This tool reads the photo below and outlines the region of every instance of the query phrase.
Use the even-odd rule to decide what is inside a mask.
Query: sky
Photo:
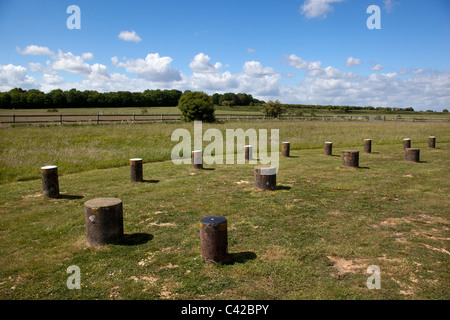
[[[416,110],[441,110],[450,108],[450,0],[226,0],[145,0],[120,1],[104,0],[0,0],[0,92],[8,91],[13,88],[36,89],[46,92],[56,89],[96,90],[102,92],[126,90],[142,92],[147,89],[170,89],[203,91],[207,93],[244,92],[264,101],[277,100],[283,103],[388,107],[412,107]],[[380,11],[368,10],[374,4]],[[77,6],[80,11],[72,11],[71,5]]]

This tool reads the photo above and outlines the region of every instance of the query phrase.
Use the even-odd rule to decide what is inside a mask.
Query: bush
[[[276,117],[286,112],[286,107],[283,105],[277,100],[275,102],[271,101],[268,102],[263,105],[263,111],[266,116],[272,117]]]
[[[215,112],[211,97],[209,97],[206,93],[198,91],[194,92],[190,91],[186,91],[180,98],[178,103],[178,107],[182,114],[182,120],[186,122],[197,120],[205,122],[214,122],[215,120],[214,112]]]

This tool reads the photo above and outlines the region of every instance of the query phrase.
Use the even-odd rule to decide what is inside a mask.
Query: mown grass
[[[40,161],[21,162],[18,168],[38,171],[27,181],[16,181],[19,175],[11,173],[10,182],[0,184],[0,299],[449,299],[449,263],[448,176],[450,144],[447,126],[435,124],[402,125],[355,123],[251,123],[204,124],[205,128],[280,128],[280,140],[292,141],[291,158],[281,158],[277,179],[278,189],[273,192],[256,191],[253,187],[253,165],[204,165],[212,170],[193,170],[190,165],[174,165],[171,161],[151,162],[170,148],[170,134],[174,128],[193,126],[180,124],[44,127],[18,127],[2,130],[2,159],[38,144],[25,158],[39,158],[41,153],[47,153],[51,162],[60,165],[60,188],[63,196],[58,199],[44,199],[39,176]],[[83,202],[96,197],[120,197],[124,202],[125,243],[97,248],[86,247]],[[208,266],[202,262],[200,253],[199,220],[210,215],[222,215],[228,219],[229,250],[233,263]],[[342,168],[340,155],[342,150],[349,148],[362,150],[363,138],[373,138],[372,154],[360,154],[360,169]],[[129,183],[129,158],[142,155],[147,162],[144,166],[144,183]],[[405,163],[401,141],[405,137],[411,137],[413,146],[421,148],[421,163]],[[80,266],[82,289],[68,290],[66,268],[72,265]],[[377,264],[381,271],[381,290],[368,290],[366,268]],[[431,134],[437,136],[437,150],[426,149],[426,138]],[[332,157],[323,156],[324,140],[334,141]],[[83,158],[88,147],[92,148],[92,158]],[[71,141],[86,139],[78,146],[71,146]],[[78,169],[86,161],[95,162]],[[13,141],[5,146],[6,137]],[[78,168],[69,173],[69,166]]]

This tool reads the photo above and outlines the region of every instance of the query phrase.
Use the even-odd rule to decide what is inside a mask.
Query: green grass
[[[204,130],[211,128],[280,128],[280,141],[291,141],[291,158],[281,158],[277,181],[278,189],[272,193],[253,189],[253,165],[204,165],[215,170],[193,170],[190,165],[176,165],[166,160],[175,142],[170,142],[170,134],[177,127],[191,128],[191,124],[99,125],[1,128],[1,143],[0,258],[0,299],[444,299],[449,299],[449,199],[448,169],[450,162],[450,138],[447,124],[433,124],[255,122],[204,125]],[[86,247],[83,202],[96,197],[120,197],[124,204],[125,243],[99,248]],[[205,266],[200,256],[199,219],[210,215],[222,215],[228,219],[229,250],[234,263]],[[59,165],[61,199],[44,199],[38,167],[50,163]],[[363,138],[371,138],[373,155],[360,153],[360,169],[342,168],[340,156],[342,149],[361,149]],[[128,160],[136,156],[144,157],[144,183],[130,184]],[[411,137],[413,146],[421,148],[421,163],[405,163],[401,142],[404,137]],[[366,286],[368,265],[378,265],[381,270],[381,290],[369,290]],[[72,265],[80,266],[82,290],[68,290],[66,268]],[[333,157],[323,156],[323,143],[326,139],[333,141]],[[437,150],[427,149],[426,140],[429,135],[437,136]]]

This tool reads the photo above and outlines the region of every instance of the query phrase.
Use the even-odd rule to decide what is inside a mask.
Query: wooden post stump
[[[244,149],[245,151],[245,161],[249,161],[253,159],[252,156],[253,152],[252,154],[252,145],[245,145]]]
[[[371,153],[371,144],[372,140],[370,139],[365,139],[364,142],[364,153]]]
[[[51,165],[47,166],[45,166],[40,168],[42,180],[43,189],[43,193],[45,197],[52,198],[56,198],[60,195],[59,190],[58,173],[57,166]]]
[[[84,206],[87,244],[93,246],[99,246],[111,243],[118,243],[122,240],[123,234],[123,211],[122,200],[115,198],[97,198],[85,202]]]
[[[282,156],[285,157],[289,157],[290,155],[290,142],[282,142]]]
[[[254,184],[256,188],[266,190],[275,190],[276,184],[276,167],[272,166],[258,166],[254,168]]]
[[[343,165],[343,166],[348,167],[359,167],[359,151],[351,150],[344,150],[342,155]]]
[[[435,136],[430,136],[428,140],[428,148],[435,148],[435,143],[436,139]]]
[[[406,148],[405,151],[405,161],[412,162],[419,162],[420,156],[420,149],[418,148]]]
[[[213,263],[217,263],[224,262],[228,257],[228,250],[227,227],[227,219],[221,216],[210,216],[204,218],[200,220],[200,229],[201,251],[202,257],[205,262],[209,264]]]
[[[405,150],[407,148],[411,148],[411,140],[410,138],[407,138],[403,139],[403,149]]]
[[[194,150],[191,155],[192,155],[191,157],[194,169],[203,169],[202,156],[202,151],[200,150]]]
[[[130,159],[130,180],[133,182],[142,182],[143,180],[143,163],[141,158],[134,158]]]
[[[332,155],[332,142],[325,142],[325,144],[324,151],[325,155],[330,156]]]

